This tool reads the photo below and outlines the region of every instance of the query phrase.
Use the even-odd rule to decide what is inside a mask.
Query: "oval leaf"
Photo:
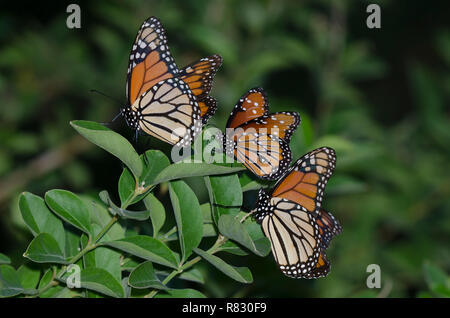
[[[190,177],[200,176],[215,175],[228,174],[240,171],[246,168],[238,167],[231,167],[218,165],[214,164],[200,163],[177,163],[169,166],[159,173],[155,178],[151,184],[157,184],[168,181],[178,179]]]
[[[95,122],[78,120],[70,123],[74,129],[87,139],[115,156],[119,159],[127,166],[128,166],[135,176],[138,177],[141,175],[143,168],[142,162],[139,156],[133,147],[126,138],[104,126],[101,125]]]
[[[166,292],[169,294],[158,294],[154,297],[156,298],[206,298],[206,296],[200,292],[196,290],[192,289],[171,289]]]
[[[90,221],[89,212],[87,208],[81,199],[76,195],[69,191],[56,189],[48,191],[45,195],[45,200],[48,206],[60,217],[67,222],[88,234],[90,234],[91,229],[90,225]]]
[[[123,239],[101,243],[104,245],[110,246],[121,250],[131,254],[153,262],[173,268],[177,268],[177,261],[175,256],[173,252],[163,243],[157,239],[144,235],[133,236],[127,237]]]
[[[5,255],[1,253],[0,254],[0,265],[6,264],[10,264],[11,262],[10,258]]]
[[[148,150],[142,157],[144,161],[144,166],[142,174],[140,178],[140,184],[143,182],[145,186],[148,185],[153,184],[156,177],[166,168],[170,165],[170,161],[164,153],[158,150]]]
[[[118,191],[120,199],[122,206],[131,199],[135,191],[136,185],[136,181],[133,176],[129,169],[125,166],[124,168],[118,182]]]
[[[35,262],[42,263],[56,263],[65,264],[66,260],[63,253],[60,248],[56,240],[50,234],[46,233],[42,233],[35,237],[32,241],[24,254],[24,256]]]
[[[0,297],[10,297],[15,296],[23,292],[23,288],[20,282],[19,276],[12,266],[8,265],[0,265]]]
[[[205,177],[205,184],[207,188],[213,208],[212,215],[216,225],[221,214],[228,214],[236,215],[239,212],[243,202],[243,197],[241,187],[238,176],[235,173],[234,175],[220,176]]]
[[[38,265],[30,262],[27,264],[22,265],[18,268],[17,273],[19,276],[20,282],[24,289],[29,289],[31,290],[36,288],[40,277],[41,271]]]
[[[228,264],[226,262],[219,258],[202,250],[196,248],[194,251],[204,259],[228,276],[239,282],[244,283],[249,283],[253,282],[253,278],[250,270],[246,267],[235,267]]]
[[[180,242],[183,258],[182,256],[182,261],[186,260],[192,253],[192,250],[198,246],[203,236],[202,229],[203,219],[203,215],[197,198],[192,190],[185,182],[180,180],[169,183],[169,191],[177,225],[177,230]]]
[[[80,276],[80,283],[81,287],[95,291],[111,297],[124,297],[124,291],[120,282],[119,282],[109,273],[105,270],[100,268],[86,268],[81,271]]]
[[[167,289],[167,287],[161,283],[157,277],[153,267],[152,262],[146,261],[135,268],[131,273],[128,280],[128,283],[131,287],[141,289],[149,288],[162,289]]]
[[[123,218],[127,219],[131,219],[141,221],[147,220],[150,216],[150,212],[149,210],[137,211],[132,211],[120,208],[113,203],[109,196],[108,192],[106,190],[102,191],[101,191],[99,195],[103,202],[110,206],[108,210],[114,215],[118,215]]]
[[[44,200],[40,197],[28,192],[23,192],[19,198],[19,206],[22,217],[24,221],[34,236],[36,236],[41,233],[47,233],[53,236],[59,244],[61,249],[65,249],[65,233],[62,221],[51,212],[46,205]]]
[[[165,209],[163,205],[153,194],[152,192],[145,197],[143,201],[146,207],[149,211],[153,229],[153,237],[157,237],[159,231],[165,223],[166,213]]]
[[[266,245],[259,241],[257,246],[251,238],[244,225],[237,220],[234,216],[228,215],[223,215],[219,218],[218,227],[220,232],[225,236],[239,243],[247,248],[254,253],[259,256],[267,256],[270,251],[270,242],[266,239],[268,241]],[[261,247],[261,250],[257,249]],[[267,250],[267,246],[269,247]]]

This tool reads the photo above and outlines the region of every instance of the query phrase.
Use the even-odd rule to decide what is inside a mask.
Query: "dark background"
[[[447,291],[436,292],[432,277],[446,275],[450,269],[450,194],[449,155],[450,151],[449,107],[450,97],[450,29],[448,16],[450,6],[448,1],[376,1],[381,7],[381,29],[368,29],[366,7],[371,1],[213,1],[77,1],[81,8],[81,29],[67,29],[66,24],[68,2],[8,2],[0,6],[0,252],[12,257],[15,266],[23,262],[22,254],[31,238],[18,211],[17,197],[24,190],[40,195],[53,188],[64,188],[75,192],[96,195],[103,188],[114,194],[122,167],[117,160],[82,139],[69,125],[69,120],[82,119],[108,123],[123,105],[89,92],[94,88],[125,102],[125,78],[130,48],[140,25],[149,16],[158,16],[165,27],[172,54],[179,67],[216,52],[224,57],[224,63],[217,73],[212,95],[218,99],[219,109],[209,123],[222,129],[237,99],[250,88],[260,86],[267,90],[271,112],[294,110],[300,113],[303,121],[290,142],[294,159],[319,146],[329,146],[336,149],[338,157],[336,172],[327,187],[324,204],[340,221],[344,229],[342,234],[334,240],[328,252],[332,265],[329,277],[313,281],[288,279],[280,273],[272,258],[240,257],[233,261],[249,266],[254,275],[254,283],[248,286],[236,283],[204,264],[207,285],[195,287],[209,296],[218,297],[244,296],[301,297],[421,297],[449,295]],[[382,288],[373,290],[366,288],[366,267],[370,264],[381,265]],[[142,137],[136,146],[140,153],[149,148],[170,149],[155,139]],[[133,133],[120,118],[110,127],[133,141]],[[201,200],[207,201],[206,192],[198,185],[197,191]],[[189,180],[194,186],[201,183],[197,180]]]

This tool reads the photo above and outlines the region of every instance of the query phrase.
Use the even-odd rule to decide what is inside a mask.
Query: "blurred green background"
[[[212,95],[218,99],[219,109],[209,123],[222,129],[237,99],[250,88],[260,86],[267,90],[271,112],[294,110],[301,114],[302,121],[291,142],[294,160],[319,145],[336,148],[338,158],[336,170],[327,187],[324,204],[343,225],[343,233],[333,240],[328,252],[332,267],[329,277],[314,281],[289,279],[283,276],[271,257],[229,257],[235,265],[248,265],[254,274],[254,283],[248,286],[235,283],[209,266],[204,265],[207,284],[196,288],[211,297],[412,297],[449,296],[450,246],[450,121],[450,27],[448,23],[449,1],[376,1],[381,7],[381,29],[368,29],[366,7],[374,1],[163,1],[117,1],[77,1],[81,8],[81,29],[68,29],[66,8],[69,3],[11,2],[2,4],[0,16],[0,252],[12,257],[15,268],[25,260],[21,257],[31,238],[22,221],[17,204],[17,196],[24,190],[40,195],[53,188],[64,188],[75,192],[95,195],[103,188],[114,194],[122,168],[119,161],[79,137],[69,125],[70,120],[81,119],[108,123],[122,105],[88,91],[97,89],[125,102],[125,79],[130,48],[140,25],[149,16],[158,16],[165,27],[172,53],[179,67],[216,52],[224,57],[224,63],[216,76]],[[370,264],[379,264],[381,269],[381,289],[368,289],[366,267]],[[142,137],[136,146],[140,153],[149,148],[169,150],[165,145],[151,138]],[[133,134],[121,118],[110,127],[133,141]],[[202,187],[195,187],[205,203],[208,196]],[[251,193],[247,200],[249,207],[255,202]]]

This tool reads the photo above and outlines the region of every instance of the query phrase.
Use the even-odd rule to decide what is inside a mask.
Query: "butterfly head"
[[[138,113],[133,110],[132,109],[130,106],[127,106],[123,108],[122,107],[121,112],[122,116],[124,117],[126,122],[128,126],[135,130],[139,130],[139,118]]]

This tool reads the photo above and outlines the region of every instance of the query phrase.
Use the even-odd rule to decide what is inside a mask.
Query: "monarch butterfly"
[[[268,114],[268,103],[266,94],[262,88],[253,88],[241,97],[235,106],[226,124],[226,133],[223,137],[223,146],[227,155],[235,158],[244,165],[257,176],[264,179],[275,180],[285,172],[291,161],[291,152],[289,146],[290,139],[294,131],[300,123],[300,117],[298,113],[294,112],[281,112]]]
[[[336,161],[336,155],[334,149],[323,147],[314,150],[297,160],[294,164],[276,184],[270,194],[260,189],[254,217],[261,226],[265,235],[269,238],[273,255],[281,270],[286,276],[294,278],[316,278],[325,276],[329,273],[330,264],[325,254],[325,250],[329,245],[331,239],[342,231],[342,227],[331,213],[325,211],[321,206],[324,188],[334,170]]]
[[[222,63],[222,58],[218,55],[210,56],[179,70],[170,53],[164,29],[158,18],[150,17],[142,25],[138,32],[130,54],[126,85],[127,104],[121,111],[125,118],[128,125],[138,132],[142,131],[169,143],[184,147],[190,144],[197,134],[201,131],[202,123],[205,124],[216,110],[216,100],[209,95],[215,73]]]

